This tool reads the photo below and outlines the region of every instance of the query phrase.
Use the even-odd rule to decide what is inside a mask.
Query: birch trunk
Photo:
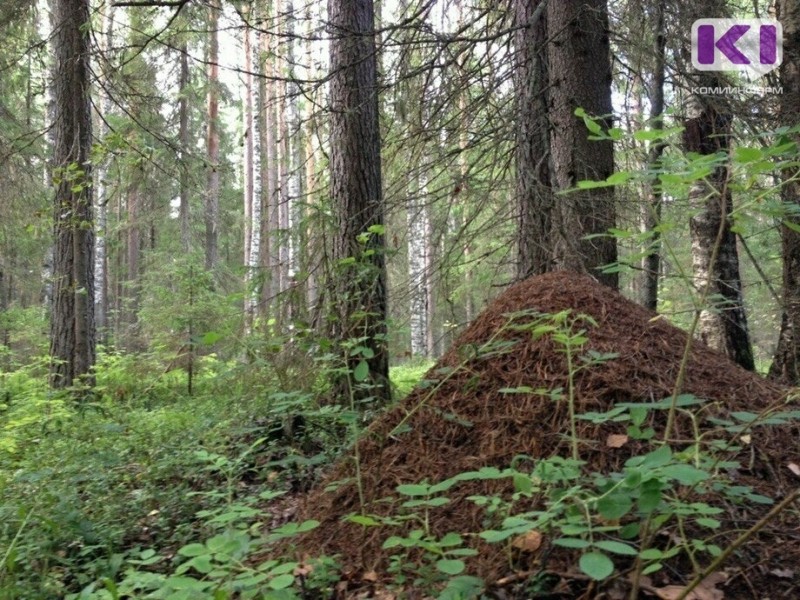
[[[250,26],[245,23],[244,36],[244,75],[245,79],[243,120],[244,128],[244,159],[243,164],[244,178],[244,252],[243,263],[245,267],[244,295],[245,333],[251,334],[255,316],[255,302],[251,291],[254,272],[253,266],[257,263],[257,252],[254,254],[254,236],[258,230],[259,224],[255,218],[256,214],[255,205],[255,192],[254,143],[255,138],[254,123],[254,98],[252,48],[252,34]],[[249,10],[244,9],[245,18],[249,14]]]
[[[94,273],[95,287],[95,315],[96,327],[100,341],[105,341],[107,336],[108,314],[107,239],[107,206],[110,199],[108,191],[108,170],[110,159],[105,157],[98,163],[96,211]],[[106,56],[112,46],[113,36],[113,23],[114,5],[107,1],[103,17],[102,36],[102,55]],[[99,125],[99,138],[103,138],[108,134],[107,120],[111,112],[112,104],[110,96],[106,93],[102,93],[103,98],[100,104]],[[102,72],[107,86],[109,77],[109,66],[105,65],[97,71]]]
[[[424,357],[428,355],[427,332],[429,328],[428,299],[427,252],[429,246],[427,242],[428,229],[427,186],[427,174],[423,168],[413,180],[413,184],[408,191],[407,220],[408,240],[408,272],[410,292],[410,316],[411,350],[412,356]]]

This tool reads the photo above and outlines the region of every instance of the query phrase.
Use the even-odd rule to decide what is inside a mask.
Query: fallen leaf
[[[628,442],[629,438],[626,434],[610,434],[607,439],[606,445],[610,448],[620,448]]]
[[[795,574],[793,570],[789,569],[775,569],[769,572],[777,577],[789,579],[794,577]]]
[[[362,577],[362,581],[373,583],[378,581],[378,574],[374,571],[367,571]]]
[[[800,465],[799,467],[796,463],[790,462],[787,466],[792,473],[797,476],[800,477]]]
[[[725,596],[723,591],[716,588],[716,585],[727,580],[727,573],[720,571],[711,574],[704,579],[700,584],[684,597],[684,600],[724,600]],[[675,585],[669,585],[661,588],[652,588],[649,590],[662,600],[675,600],[680,597],[687,586]]]
[[[740,440],[743,444],[748,445],[750,444],[752,440],[752,436],[749,434],[745,434],[739,437]]]
[[[516,537],[512,543],[512,546],[524,552],[534,552],[541,547],[543,537],[542,534],[537,531],[532,530]]]

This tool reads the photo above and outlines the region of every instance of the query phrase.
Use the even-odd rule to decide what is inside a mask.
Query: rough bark
[[[698,210],[690,220],[694,285],[707,299],[712,306],[702,311],[699,326],[700,338],[711,347],[721,351],[744,368],[754,370],[754,360],[744,307],[737,246],[735,233],[731,230],[732,196],[728,183],[729,173],[727,166],[721,165],[705,178],[694,183],[689,190],[689,203]],[[729,151],[730,128],[731,116],[721,104],[710,105],[705,98],[695,97],[691,109],[693,116],[685,122],[684,143],[686,150],[703,155]],[[707,75],[709,85],[718,85],[720,81],[711,81],[716,75]]]
[[[517,279],[524,279],[535,274],[544,273],[552,268],[551,224],[554,201],[551,179],[549,128],[547,98],[548,75],[546,50],[547,26],[543,0],[514,0],[515,32],[514,36],[515,54],[514,83],[515,87],[516,141],[515,157],[516,161],[515,187],[518,215],[518,236]]]
[[[54,121],[54,180],[56,184],[54,207],[54,294],[51,321],[51,385],[59,389],[78,383],[93,384],[91,370],[95,362],[94,284],[93,264],[94,234],[93,228],[91,151],[92,141],[89,32],[90,9],[88,0],[52,0],[54,28],[52,46],[55,66],[53,76]]]
[[[128,347],[132,349],[136,346],[135,332],[138,315],[139,296],[138,292],[141,242],[140,217],[141,209],[140,205],[142,200],[140,192],[141,183],[136,173],[127,194],[127,217],[128,221],[126,233],[127,276],[125,285],[126,317],[125,322],[128,327],[128,333],[126,340]]]
[[[783,267],[782,285],[783,307],[781,330],[773,362],[769,374],[771,378],[782,379],[794,385],[800,384],[800,315],[800,234],[783,223],[781,228]],[[783,92],[780,101],[780,124],[793,127],[800,123],[800,5],[792,0],[779,0],[777,8],[784,32],[784,58],[780,73]],[[800,218],[797,213],[800,202],[800,186],[797,181],[798,169],[790,169],[783,174],[784,182],[781,194],[788,211],[784,219],[795,227],[800,226]],[[800,145],[800,136],[795,135],[794,141]]]
[[[213,270],[218,262],[218,237],[220,192],[219,119],[219,56],[218,23],[220,9],[218,0],[210,0],[208,12],[209,33],[208,62],[207,140],[207,178],[205,216],[205,265],[207,270]]]
[[[358,386],[351,375],[347,383],[356,398],[375,397],[382,401],[390,399],[386,337],[386,271],[382,231],[368,233],[371,226],[382,228],[384,217],[381,177],[381,163],[373,0],[329,0],[328,11],[331,38],[330,51],[331,148],[330,153],[332,203],[337,227],[333,243],[336,295],[336,311],[335,336],[344,349],[345,360],[352,373],[361,359],[346,351],[347,343],[360,339],[359,345],[367,347],[372,356],[364,355],[369,368],[368,382],[373,384],[368,390]]]
[[[583,108],[588,114],[603,118],[612,113],[611,94],[611,68],[608,31],[607,0],[562,0],[547,2],[546,16],[550,42],[547,48],[549,92],[550,140],[554,184],[558,191],[574,189],[579,180],[603,180],[613,173],[613,147],[610,140],[598,141],[588,140],[589,132],[582,120],[575,116],[575,108]],[[553,261],[557,268],[590,273],[600,282],[614,288],[618,285],[617,273],[602,273],[598,268],[617,261],[616,240],[604,234],[615,225],[616,213],[613,187],[568,193],[558,198],[553,225]],[[607,126],[611,123],[603,121],[602,125]]]
[[[187,42],[183,41],[179,47],[180,59],[179,84],[179,135],[180,157],[179,167],[180,171],[179,190],[179,213],[181,245],[185,253],[190,253],[191,245],[189,181],[189,155],[190,151],[189,116],[189,59]]]
[[[657,178],[653,178],[648,183],[648,198],[643,207],[644,212],[642,223],[644,231],[652,233],[647,251],[642,261],[643,274],[641,278],[641,301],[644,306],[655,312],[658,304],[658,288],[661,265],[660,234],[656,229],[661,220],[662,204],[662,195]],[[653,128],[658,129],[663,128],[664,92],[666,69],[666,42],[664,1],[660,0],[655,4],[654,27],[655,34],[654,49],[655,60],[651,84],[648,89],[650,109],[650,123]],[[658,167],[665,147],[662,143],[654,143],[648,154],[648,171]]]
[[[259,34],[259,70],[265,76],[259,78],[259,108],[257,112],[260,153],[260,216],[260,240],[261,244],[259,262],[261,267],[259,312],[262,322],[266,323],[270,314],[272,294],[272,258],[273,246],[270,222],[271,209],[275,193],[274,172],[274,116],[273,94],[274,83],[271,79],[271,53],[270,32],[261,30]],[[265,13],[265,19],[269,15]]]

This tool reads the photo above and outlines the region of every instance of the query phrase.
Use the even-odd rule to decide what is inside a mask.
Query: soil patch
[[[566,353],[551,335],[534,336],[526,325],[538,320],[534,313],[559,313],[568,309],[573,316],[588,315],[596,324],[583,323],[588,339],[579,354],[616,355],[581,371],[573,378],[576,412],[607,411],[619,402],[655,402],[672,395],[687,341],[686,333],[587,276],[561,272],[534,277],[508,288],[479,315],[410,395],[371,425],[357,446],[365,514],[384,516],[404,514],[397,485],[439,481],[483,467],[507,468],[514,462],[529,471],[542,458],[570,455],[568,404],[564,398],[570,382]],[[600,589],[581,577],[577,568],[578,553],[553,546],[547,531],[540,549],[529,553],[513,550],[510,564],[507,544],[489,544],[474,535],[498,524],[485,509],[466,498],[475,495],[499,495],[508,499],[515,489],[510,479],[464,481],[447,492],[450,503],[430,511],[429,527],[436,536],[459,532],[479,554],[468,561],[468,571],[493,583],[524,579],[519,573],[556,575],[547,597],[599,597]],[[299,555],[337,554],[350,572],[385,574],[391,551],[381,548],[387,537],[420,526],[413,522],[390,527],[367,527],[341,520],[345,515],[362,512],[353,454],[334,467],[324,481],[307,498],[297,518],[321,520],[319,528],[297,541]],[[706,400],[694,420],[681,412],[675,423],[673,448],[688,448],[698,427],[708,440],[734,438],[716,423],[734,411],[758,412],[785,401],[790,390],[740,368],[719,353],[695,341],[691,349],[682,392]],[[729,598],[800,597],[800,522],[796,505],[783,512],[724,564],[727,581],[716,585]],[[800,485],[790,463],[800,464],[797,425],[755,427],[739,452],[726,458],[739,463],[724,474],[777,502]],[[629,457],[653,450],[648,442],[609,436],[625,436],[628,423],[577,421],[584,472],[617,473]],[[771,506],[730,501],[707,488],[702,499],[725,509],[714,543],[723,548],[766,513]],[[685,582],[692,577],[691,566],[684,554],[675,558],[651,578],[652,588]],[[659,534],[665,547],[679,535],[675,519],[669,520]],[[667,411],[651,411],[648,423],[661,436]],[[534,495],[516,509],[540,509],[548,499]],[[631,560],[616,556],[617,572],[624,573]],[[704,566],[711,561],[702,551],[696,558]],[[560,400],[544,392],[563,390]],[[517,597],[536,597],[528,590]]]

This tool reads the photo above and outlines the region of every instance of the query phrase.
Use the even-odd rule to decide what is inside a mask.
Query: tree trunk
[[[187,42],[183,41],[180,46],[179,99],[179,140],[180,150],[179,213],[181,245],[187,255],[191,250],[190,205],[189,190],[189,148],[190,144],[189,123],[189,59]]]
[[[694,183],[689,190],[689,203],[699,211],[690,220],[694,284],[714,306],[701,312],[699,332],[701,339],[711,347],[721,351],[742,367],[753,371],[754,361],[744,307],[735,232],[731,230],[732,195],[728,184],[729,172],[727,166],[719,166],[707,177]],[[692,109],[694,115],[685,122],[684,141],[686,150],[705,155],[729,151],[730,126],[731,116],[720,107],[704,103],[705,98],[694,97]],[[721,84],[715,75],[705,75],[703,85],[715,86]]]
[[[793,385],[800,384],[800,316],[800,233],[784,224],[781,228],[783,267],[783,310],[781,330],[774,359],[768,375],[774,379],[781,379]],[[780,98],[780,124],[791,127],[796,126],[800,120],[800,5],[791,0],[779,0],[778,5],[778,16],[783,24],[784,44],[784,56],[780,74],[783,94]],[[784,181],[781,194],[784,203],[795,212],[800,204],[800,187],[796,178],[798,173],[796,168],[786,171],[783,175]],[[790,211],[783,219],[797,228],[800,223],[800,217]],[[794,141],[800,145],[800,136],[794,134]]]
[[[417,357],[424,357],[428,356],[427,333],[430,327],[427,301],[428,297],[427,250],[429,245],[427,241],[428,234],[427,175],[423,168],[416,176],[412,175],[409,182],[407,210],[408,260],[408,275],[409,279],[411,355]]]
[[[548,2],[546,16],[550,42],[547,48],[549,93],[550,137],[554,183],[558,191],[573,190],[580,180],[604,180],[613,173],[613,147],[610,140],[598,141],[588,140],[589,132],[583,121],[575,116],[575,110],[580,107],[589,114],[600,118],[600,124],[606,128],[610,123],[607,119],[612,112],[611,95],[611,69],[608,30],[607,0],[561,0]],[[589,273],[602,283],[614,288],[618,286],[617,273],[602,273],[598,268],[617,261],[616,240],[605,234],[615,226],[616,212],[613,187],[608,187],[570,193],[558,199],[554,221],[554,263],[558,268]]]
[[[127,194],[127,214],[128,220],[126,249],[127,247],[127,277],[125,286],[126,316],[127,333],[125,341],[128,348],[132,350],[136,349],[138,345],[137,334],[138,306],[139,300],[138,285],[140,262],[141,238],[141,209],[140,204],[142,199],[140,191],[141,182],[138,173],[134,173],[132,182]]]
[[[89,27],[90,9],[88,0],[53,0],[52,7],[55,26],[52,39],[54,59],[53,92],[55,113],[54,132],[54,179],[57,183],[54,206],[54,296],[51,320],[51,385],[59,389],[79,382],[91,385],[94,380],[90,372],[95,362],[94,288],[93,267],[94,233],[93,229],[91,152],[92,140],[92,125],[91,121]]]
[[[373,0],[329,0],[328,11],[331,36],[330,51],[331,80],[330,85],[331,115],[330,153],[332,202],[337,228],[333,245],[336,293],[335,306],[337,317],[335,332],[351,374],[357,372],[362,358],[367,362],[369,390],[361,387],[352,375],[345,383],[356,399],[372,397],[388,402],[391,394],[388,376],[388,358],[386,338],[386,278],[384,232],[384,208],[381,177],[381,157]],[[369,350],[355,357],[346,348],[354,342]]]
[[[274,178],[274,81],[269,79],[272,75],[271,63],[272,65],[270,35],[269,31],[259,31],[259,42],[260,50],[259,69],[264,76],[259,79],[259,103],[260,108],[257,112],[260,150],[259,156],[260,164],[260,254],[258,263],[261,267],[259,312],[262,322],[266,324],[269,318],[272,301],[272,255],[274,245],[270,220],[274,196],[276,192]],[[264,14],[265,19],[270,15]]]
[[[515,191],[518,209],[518,240],[517,279],[524,279],[535,274],[540,274],[552,269],[552,246],[551,235],[554,200],[551,179],[549,128],[547,98],[548,76],[546,50],[547,30],[544,0],[514,0],[514,14],[516,30],[514,35],[515,55],[514,79],[516,106],[516,160]]]
[[[107,177],[110,161],[110,157],[103,157],[98,165],[96,209],[96,227],[94,269],[95,291],[95,316],[96,326],[101,342],[106,341],[108,333],[108,288],[107,235],[107,207],[109,200]],[[111,49],[113,40],[114,7],[111,2],[106,2],[103,18],[103,52],[106,53]],[[109,132],[106,123],[112,108],[112,101],[110,95],[104,92],[99,115],[100,131],[100,137],[102,138]],[[107,63],[99,69],[107,81],[110,77],[110,67]]]
[[[645,232],[651,232],[651,238],[645,255],[642,261],[643,274],[641,278],[641,301],[643,305],[653,311],[657,310],[659,280],[661,265],[660,234],[656,229],[661,220],[662,195],[658,178],[652,178],[648,183],[648,198],[643,207],[643,228]],[[652,83],[649,87],[650,120],[652,128],[659,129],[663,128],[664,92],[666,69],[666,42],[664,1],[658,0],[655,7],[654,27],[656,33],[654,50],[655,60]],[[665,146],[660,142],[654,142],[648,154],[648,172],[659,166]]]
[[[219,58],[218,23],[220,8],[217,0],[211,0],[209,5],[208,20],[209,24],[208,77],[207,132],[207,166],[208,172],[207,181],[205,215],[206,238],[205,242],[205,265],[207,270],[214,270],[218,261],[218,234],[220,190],[219,123]]]
[[[244,158],[243,162],[244,180],[244,237],[243,241],[244,251],[243,264],[245,268],[244,297],[245,334],[249,334],[252,330],[254,319],[255,303],[251,292],[252,282],[254,271],[252,267],[257,259],[253,252],[254,232],[258,231],[258,222],[254,220],[255,207],[254,128],[254,103],[253,99],[254,91],[252,71],[252,33],[249,25],[245,22],[244,37],[244,76],[245,80],[244,95]],[[243,11],[246,18],[249,12],[245,7]]]

